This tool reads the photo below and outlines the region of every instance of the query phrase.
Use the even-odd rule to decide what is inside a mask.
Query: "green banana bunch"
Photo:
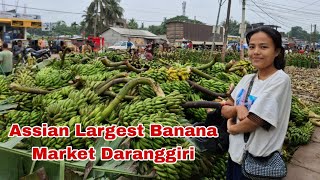
[[[214,92],[221,93],[226,93],[228,89],[229,85],[229,84],[222,81],[212,80],[214,79],[209,80],[205,79],[201,79],[198,83],[200,85]],[[207,99],[205,95],[202,93],[201,92],[201,97],[202,97],[206,99]]]
[[[4,130],[1,129],[0,132],[0,142],[3,142],[1,143],[8,141],[9,139],[8,135],[10,131],[10,127],[8,127]]]
[[[160,83],[164,83],[168,80],[167,69],[164,67],[159,68],[161,69],[150,69],[144,72],[140,73],[140,76],[143,77],[151,78],[157,82]]]
[[[226,68],[225,64],[220,62],[217,62],[212,66],[211,71],[213,74],[214,74],[222,72],[225,72]]]
[[[214,179],[222,179],[220,180],[226,179],[226,175],[227,167],[228,156],[226,155],[219,155],[221,156],[217,156],[214,158],[214,162],[212,170],[211,168],[211,173]]]
[[[3,100],[7,98],[10,94],[11,93],[9,88],[8,86],[9,82],[7,78],[5,76],[1,75],[0,76],[0,100]]]
[[[14,82],[15,83],[19,84],[23,86],[30,87],[35,87],[35,82],[36,84],[34,77],[33,78],[30,74],[30,72],[22,72],[24,73],[20,72],[22,73],[16,74],[16,76]]]
[[[294,96],[292,96],[292,100],[290,116],[290,120],[292,120],[298,126],[305,124],[309,119],[309,112],[301,105],[300,104],[298,98]]]
[[[64,100],[59,100],[55,103],[51,104],[47,107],[45,109],[45,118],[50,125],[55,125],[66,122],[67,121],[74,116],[77,115],[77,111],[79,107],[77,103],[77,102],[74,101],[70,99],[66,99]]]
[[[173,92],[173,91],[177,91],[181,93],[182,94],[188,94],[192,92],[192,90],[190,86],[187,81],[168,81],[168,82],[160,84],[161,89],[163,90],[166,95],[167,95]],[[151,97],[155,97],[156,94],[154,92],[151,88],[150,86],[144,85],[139,88],[139,93],[142,97],[146,98]]]
[[[310,140],[314,130],[314,127],[312,123],[310,122],[308,122],[303,125],[304,126],[296,127],[298,126],[293,126],[289,127],[286,136],[286,140],[288,141],[289,145],[294,146],[302,145],[307,144]]]
[[[31,113],[27,111],[11,110],[10,112],[5,115],[5,119],[6,118],[9,125],[13,124],[14,123],[18,123],[21,127],[24,126],[29,126],[30,124],[30,115]]]
[[[56,89],[62,86],[64,86],[68,85],[68,81],[71,80],[71,76],[68,72],[70,71],[61,71],[54,69],[50,67],[47,67],[43,68],[37,73],[35,77],[36,85],[42,87],[51,89],[50,88]]]
[[[18,109],[21,110],[28,111],[32,111],[33,107],[32,101],[34,100],[32,99],[38,95],[26,93],[15,92],[13,96],[14,102],[18,104]]]
[[[207,116],[207,112],[205,108],[188,108],[185,110],[186,116],[188,119],[192,119],[194,121],[191,123],[197,122],[201,122],[205,121]],[[190,93],[186,95],[187,100],[190,101],[197,101],[202,100],[200,96],[200,95],[194,93]]]

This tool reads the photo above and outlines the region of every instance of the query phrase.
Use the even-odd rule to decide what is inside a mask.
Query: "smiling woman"
[[[249,47],[248,53],[253,65],[258,71],[257,73],[244,76],[238,84],[232,93],[228,104],[233,104],[233,106],[223,106],[222,113],[226,118],[230,118],[228,121],[228,131],[230,134],[229,140],[230,140],[229,150],[230,158],[228,164],[227,175],[227,179],[238,180],[248,179],[249,175],[242,172],[246,172],[242,168],[248,154],[257,157],[265,157],[279,153],[282,147],[288,126],[291,103],[291,84],[289,76],[283,70],[285,66],[284,51],[282,44],[281,36],[279,32],[268,27],[260,27],[249,32],[246,37]],[[270,173],[270,171],[265,171],[266,174]]]

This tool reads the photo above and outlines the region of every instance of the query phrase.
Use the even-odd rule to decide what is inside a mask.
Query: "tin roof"
[[[115,27],[111,27],[109,28],[117,32],[122,35],[126,36],[135,37],[156,37],[158,36],[150,32],[145,30],[133,29],[121,28]]]

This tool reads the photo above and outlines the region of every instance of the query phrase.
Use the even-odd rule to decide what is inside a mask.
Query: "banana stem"
[[[123,77],[127,77],[128,75],[128,73],[122,73],[118,74],[103,82],[99,84],[96,88],[96,90],[101,88],[101,87],[105,85],[111,81],[115,79],[122,78]]]
[[[163,91],[158,84],[154,83],[156,82],[149,78],[141,78],[143,77],[135,79],[134,79],[128,82],[120,91],[117,95],[108,106],[102,113],[102,115],[103,119],[108,118],[111,113],[116,106],[120,103],[125,96],[131,89],[139,84],[146,84],[150,85],[157,95],[157,96],[161,96],[164,97],[165,95]]]
[[[207,101],[189,101],[191,102],[187,102],[183,104],[182,105],[183,108],[217,108],[221,107],[221,104],[219,102]]]
[[[226,64],[226,70],[228,70],[237,62],[234,60],[232,60]]]
[[[237,67],[231,68],[227,71],[229,72],[233,72],[239,70],[243,70],[245,68],[241,66]]]
[[[140,69],[138,69],[131,65],[128,60],[124,62],[126,63],[125,64],[131,72],[132,71],[133,71],[137,73],[140,73],[147,70],[146,68]]]
[[[104,90],[103,95],[110,96],[114,98],[118,95],[117,94],[111,91],[105,91]],[[131,96],[125,95],[123,99],[126,100],[132,100],[136,97],[135,96]]]
[[[107,70],[113,71],[111,70],[118,70],[123,69],[124,70],[128,70],[128,67],[125,65],[121,65],[119,66],[115,67],[111,67]]]
[[[216,62],[217,58],[217,54],[215,54],[214,59],[208,63],[203,65],[199,67],[196,68],[199,70],[201,70],[206,69],[212,67],[212,65]]]
[[[10,89],[18,91],[23,92],[34,94],[47,94],[51,92],[49,91],[40,89],[25,87],[19,85],[15,83],[11,83],[10,85]]]
[[[80,76],[76,76],[74,82],[73,86],[77,88],[79,88],[83,86],[84,85],[84,81]]]
[[[85,57],[81,59],[81,63],[85,63],[89,60],[91,59],[89,57]]]
[[[190,80],[187,80],[187,81],[191,87],[192,88],[193,88],[203,93],[209,95],[207,96],[218,97],[228,97],[228,95],[223,93],[217,93],[210,90]]]
[[[100,88],[95,92],[99,95],[103,94],[103,92],[107,90],[112,86],[115,84],[123,83],[127,83],[131,80],[127,78],[118,78],[120,79],[116,79],[112,80],[105,85]]]
[[[170,68],[172,66],[161,59],[159,59],[159,63],[160,62],[165,65],[166,65],[166,68]]]
[[[107,59],[109,58],[106,57],[101,57],[97,59],[100,60],[101,58],[101,62],[107,67],[119,67],[117,66],[125,65],[125,61],[117,62],[113,62]]]
[[[62,69],[64,65],[65,60],[65,56],[68,50],[70,51],[72,50],[68,47],[66,47],[63,52],[62,59],[61,57],[61,62],[60,69]]]
[[[196,68],[192,67],[190,69],[192,70],[190,71],[204,78],[209,79],[216,79],[216,78],[205,73]]]

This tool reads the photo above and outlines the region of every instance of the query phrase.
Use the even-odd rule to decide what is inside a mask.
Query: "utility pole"
[[[211,49],[210,58],[211,60],[213,52],[215,49],[215,41],[218,28],[219,19],[220,15],[220,12],[222,4],[222,0],[219,0],[219,6],[218,13],[215,26],[213,39]],[[220,32],[220,27],[219,30]]]
[[[95,0],[96,4],[96,15],[94,25],[94,37],[96,37],[97,31],[97,27],[98,13],[98,6],[99,4],[97,0]]]
[[[222,50],[222,57],[221,55],[222,62],[225,62],[225,57],[226,47],[228,34],[229,24],[230,15],[231,7],[231,0],[228,0],[228,4],[227,15],[225,29],[224,40]]]
[[[313,25],[311,24],[310,38],[310,47],[312,43],[312,37],[313,29]]]
[[[240,49],[240,59],[244,59],[244,50],[243,46],[244,42],[244,36],[246,28],[245,27],[245,7],[246,3],[245,0],[242,0],[242,21],[240,26],[241,30]]]
[[[313,46],[314,50],[315,48],[315,44],[317,40],[316,35],[316,24],[314,24],[314,33]]]
[[[5,4],[4,0],[2,0],[2,11],[5,11]]]
[[[181,15],[186,16],[186,1],[183,1],[182,6],[182,8],[183,14]]]

